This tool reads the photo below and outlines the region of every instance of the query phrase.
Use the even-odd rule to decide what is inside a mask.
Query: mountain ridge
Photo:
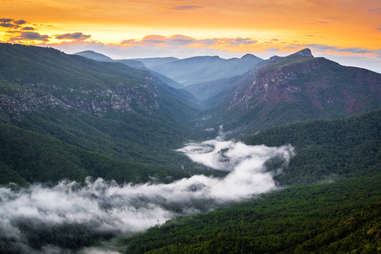
[[[258,130],[278,125],[294,122],[313,119],[330,119],[343,117],[376,109],[381,107],[381,75],[365,69],[344,66],[322,57],[313,57],[308,49],[283,57],[278,57],[263,61],[244,75],[224,93],[219,95],[209,103],[216,108],[206,113],[213,116],[211,122],[215,120],[220,124],[224,123],[228,129],[243,127],[253,130]]]

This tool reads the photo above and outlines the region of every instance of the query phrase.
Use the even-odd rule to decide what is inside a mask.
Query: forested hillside
[[[153,228],[142,234],[123,240],[120,244],[122,248],[126,248],[125,253],[195,253],[212,254],[241,253],[377,253],[381,250],[380,240],[381,228],[381,174],[370,177],[357,177],[328,184],[322,184],[294,187],[261,196],[252,201],[217,210],[208,214],[189,217],[171,221],[162,226]]]
[[[152,181],[153,178],[164,182],[192,175],[197,172],[191,170],[187,171],[156,164],[144,164],[132,163],[125,160],[119,160],[98,152],[93,152],[82,149],[77,146],[70,145],[47,135],[42,135],[13,126],[6,124],[0,124],[0,185],[6,185],[11,182],[23,185],[37,182],[56,183],[64,179],[73,180],[81,182],[88,176],[95,178],[101,177],[107,180],[115,180],[120,183],[129,182],[139,183]]]
[[[337,177],[359,175],[371,175],[380,172],[381,166],[381,111],[376,111],[365,114],[345,119],[327,121],[314,121],[289,125],[270,129],[251,136],[246,139],[246,143],[254,145],[261,144],[265,144],[271,146],[277,146],[283,144],[292,144],[296,150],[296,155],[291,161],[289,166],[283,170],[283,172],[275,177],[282,185],[286,184],[309,183],[318,181],[331,180]]]
[[[68,145],[72,145],[83,150],[107,155],[115,159],[137,163],[145,163],[178,168],[184,164],[183,159],[174,150],[182,145],[188,137],[192,137],[194,133],[188,123],[198,112],[191,94],[184,91],[179,91],[165,84],[167,79],[147,71],[131,68],[122,63],[98,62],[79,56],[65,54],[55,49],[13,44],[0,44],[0,94],[0,121],[49,137],[53,137]]]

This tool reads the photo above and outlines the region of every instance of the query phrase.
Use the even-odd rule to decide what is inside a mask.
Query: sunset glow
[[[282,55],[303,47],[310,47],[315,55],[328,56],[345,64],[356,64],[381,72],[381,4],[379,0],[263,0],[216,0],[200,1],[175,0],[155,1],[151,0],[129,1],[68,0],[64,1],[54,0],[34,0],[30,1],[12,0],[0,0],[0,11],[1,15],[0,35],[1,41],[33,45],[49,45],[70,53],[87,48],[105,53],[115,58],[124,58],[156,56],[173,56],[184,57],[204,54],[228,57],[251,53],[266,57],[276,54]]]

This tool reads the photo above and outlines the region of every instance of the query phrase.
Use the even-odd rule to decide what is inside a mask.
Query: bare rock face
[[[145,115],[162,114],[162,104],[164,100],[176,102],[182,95],[171,88],[163,81],[148,71],[131,68],[122,63],[106,62],[98,62],[78,56],[68,55],[53,49],[9,44],[0,44],[0,117],[1,121],[20,120],[26,114],[43,110],[59,108],[89,114],[94,116],[101,117],[108,113],[122,113],[133,112]]]
[[[324,58],[314,58],[308,48],[286,57],[278,57],[267,60],[256,69],[241,78],[230,95],[226,95],[223,109],[216,113],[222,115],[226,121],[235,122],[232,126],[241,126],[245,124],[252,129],[259,129],[299,121],[314,119],[331,119],[365,112],[381,107],[381,75],[364,69],[352,67],[345,67]]]
[[[159,101],[157,101],[158,93],[157,89],[148,85],[132,87],[123,87],[116,89],[64,89],[53,85],[41,84],[28,84],[17,88],[9,88],[0,95],[0,111],[3,115],[2,120],[16,119],[20,119],[23,113],[28,113],[45,109],[59,108],[70,109],[100,117],[109,112],[118,112],[122,113],[136,111],[144,112],[148,114],[152,114],[160,109]]]

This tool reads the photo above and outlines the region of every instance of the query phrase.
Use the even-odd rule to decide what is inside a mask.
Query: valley
[[[287,56],[264,59],[248,54],[238,58],[225,59],[217,56],[203,56],[180,59],[172,57],[117,59],[92,51],[67,54],[52,48],[0,43],[0,252],[9,253],[265,253],[376,253],[380,250],[381,223],[380,219],[381,183],[381,74],[360,68],[344,66],[323,57],[314,57],[310,49],[303,49]]]

